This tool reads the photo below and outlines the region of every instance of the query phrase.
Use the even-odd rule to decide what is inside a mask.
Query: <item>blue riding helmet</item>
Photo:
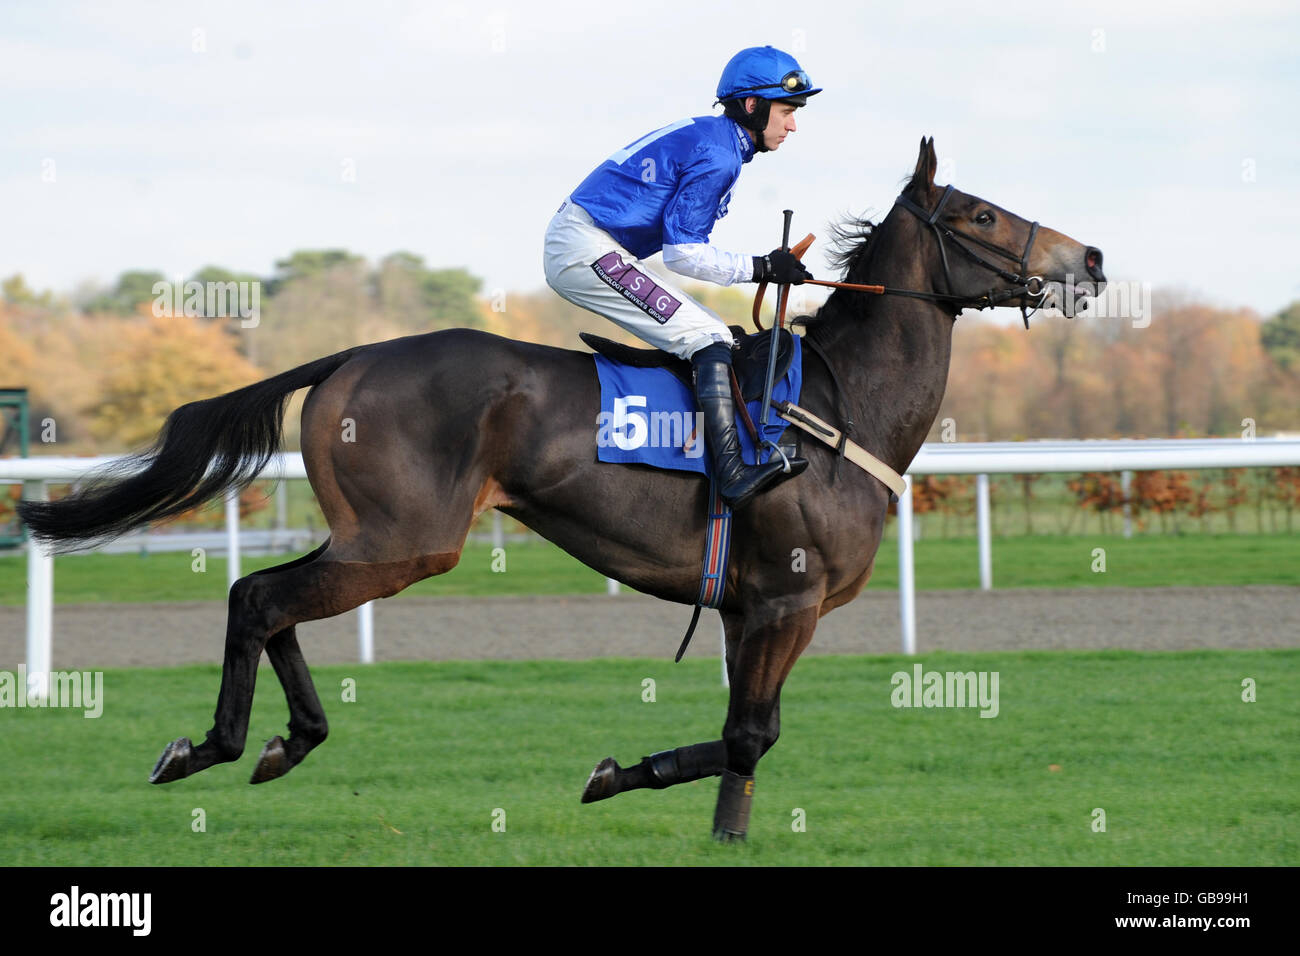
[[[722,102],[732,99],[753,96],[766,100],[780,100],[796,106],[804,106],[808,97],[823,90],[811,87],[811,82],[794,57],[769,45],[744,49],[731,58],[724,68],[717,89],[717,101]]]

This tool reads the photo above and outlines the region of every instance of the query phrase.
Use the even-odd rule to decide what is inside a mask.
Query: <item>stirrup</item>
[[[771,448],[781,459],[783,464],[782,473],[789,474],[791,471],[791,464],[788,457],[778,444],[769,439],[765,439],[759,447],[762,448]]]

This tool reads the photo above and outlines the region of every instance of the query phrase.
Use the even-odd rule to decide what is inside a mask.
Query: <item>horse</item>
[[[250,782],[263,783],[286,774],[327,738],[328,723],[299,644],[296,625],[342,613],[455,567],[474,518],[494,508],[518,520],[601,574],[669,602],[697,603],[709,484],[695,474],[597,463],[599,388],[591,353],[526,343],[468,329],[451,329],[348,349],[227,394],[181,406],[170,414],[154,444],[59,502],[22,502],[19,512],[35,538],[60,550],[72,550],[183,511],[251,482],[279,449],[287,398],[305,387],[300,443],[308,477],[328,525],[328,538],[309,555],[241,578],[230,589],[222,676],[213,725],[198,746],[183,736],[167,746],[148,779],[162,785],[242,757],[259,659],[265,650],[288,699],[288,738],[274,736],[261,752]],[[1104,283],[1101,251],[935,181],[934,139],[922,139],[914,172],[883,221],[854,220],[840,231],[839,264],[853,282],[884,284],[885,296],[838,288],[805,324],[804,404],[902,474],[923,443],[945,392],[955,320],[963,307],[1039,306],[1050,289],[1066,295],[1093,295]],[[871,575],[891,500],[886,485],[866,472],[841,466],[835,450],[816,445],[807,472],[760,496],[732,518],[731,560],[721,607],[730,698],[720,738],[654,754],[625,769],[609,756],[593,769],[580,798],[584,802],[721,775],[712,835],[724,843],[746,838],[757,764],[779,737],[781,689],[823,616],[855,598]]]

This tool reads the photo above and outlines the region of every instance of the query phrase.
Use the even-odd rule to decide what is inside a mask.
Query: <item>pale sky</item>
[[[779,243],[782,207],[795,209],[794,234],[817,233],[848,211],[883,216],[912,167],[921,135],[935,136],[940,180],[1103,249],[1109,278],[1184,289],[1222,306],[1250,306],[1266,317],[1300,296],[1300,135],[1300,15],[1294,2],[896,2],[581,3],[577,2],[159,2],[71,3],[3,0],[0,15],[0,277],[21,271],[33,287],[68,292],[85,278],[108,282],[128,268],[184,276],[209,263],[264,275],[295,249],[341,247],[372,259],[407,249],[436,267],[464,266],[485,280],[485,292],[541,289],[542,234],[559,201],[606,156],[651,130],[686,116],[708,115],[722,65],[742,47],[769,43],[793,53],[823,92],[797,114],[799,129],[780,149],[747,165],[712,242],[728,250],[762,254]],[[814,272],[827,278],[822,239],[808,258]]]

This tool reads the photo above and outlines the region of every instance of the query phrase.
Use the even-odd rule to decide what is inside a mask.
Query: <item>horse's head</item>
[[[1026,220],[980,198],[934,182],[937,160],[932,139],[922,139],[915,172],[897,201],[917,218],[924,232],[929,233],[937,243],[936,255],[942,266],[942,278],[936,278],[936,290],[958,307],[1019,306],[1028,327],[1028,311],[1042,306],[1075,307],[1084,297],[1098,294],[1105,283],[1100,249],[1082,244],[1061,233]]]

